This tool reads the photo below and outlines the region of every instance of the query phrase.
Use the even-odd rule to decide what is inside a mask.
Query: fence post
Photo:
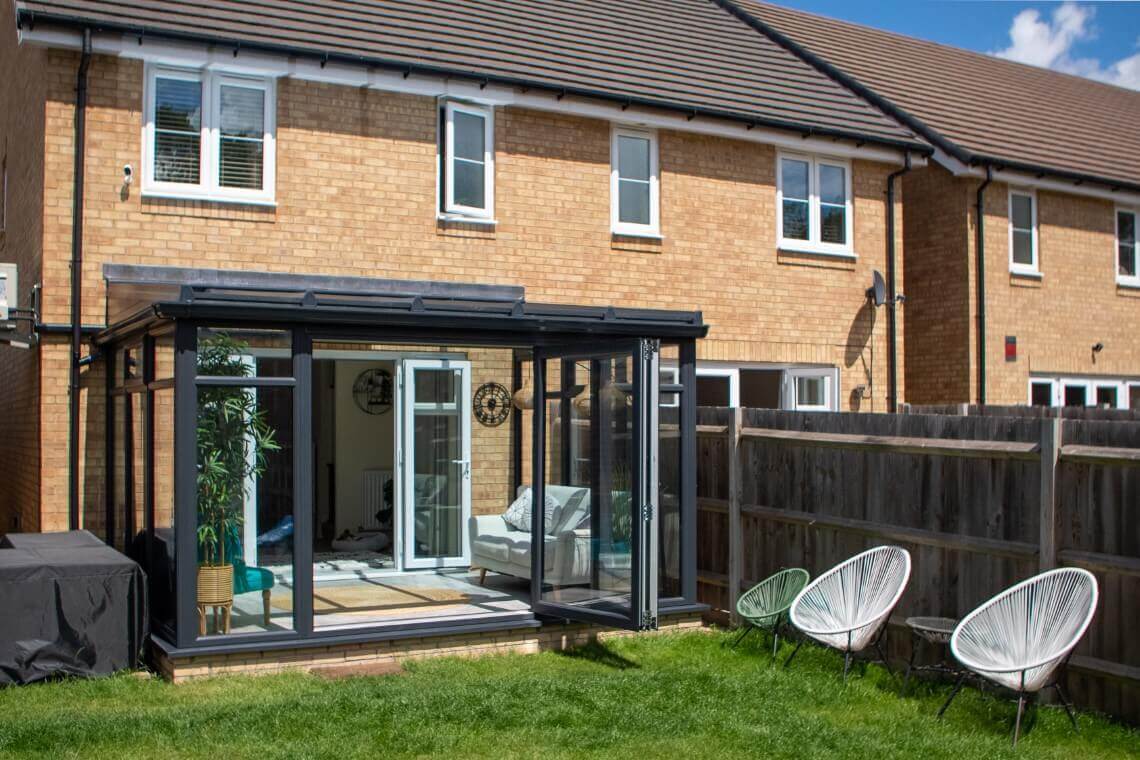
[[[741,441],[741,433],[743,425],[743,409],[734,406],[728,432],[728,460],[729,514],[729,566],[728,571],[729,589],[728,593],[730,620],[734,626],[740,623],[736,609],[742,581],[743,553],[743,543],[741,519],[742,484]]]
[[[1042,422],[1040,446],[1040,511],[1039,570],[1045,571],[1056,567],[1058,550],[1057,539],[1057,522],[1056,485],[1057,469],[1062,439],[1062,418],[1043,418]]]

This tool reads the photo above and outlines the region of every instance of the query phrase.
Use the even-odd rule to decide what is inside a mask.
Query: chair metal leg
[[[1016,748],[1019,736],[1021,720],[1025,704],[1025,695],[1023,692],[1019,692],[1018,706],[1014,729],[1013,740],[1013,748]]]
[[[851,662],[851,651],[846,649],[844,657],[843,684],[846,684],[849,670]]]
[[[909,681],[915,662],[919,646],[919,641],[916,636],[912,642],[912,650],[907,665],[901,690],[900,696],[905,697],[907,692]]]
[[[1060,682],[1057,682],[1054,687],[1075,731],[1079,733],[1080,730],[1074,713],[1071,705]]]
[[[778,619],[773,628],[773,643],[772,656],[775,660],[778,650],[779,638],[780,622]]]
[[[950,705],[964,684],[967,675],[964,673],[959,677],[948,698],[938,712],[936,716],[937,719],[941,719],[943,715]]]
[[[891,666],[881,645],[881,637],[874,642],[874,647],[888,672],[893,678],[895,674]]]
[[[742,632],[734,641],[731,646],[731,648],[735,649],[737,645],[741,643],[753,630],[754,626],[746,623]]]
[[[785,662],[783,667],[788,667],[802,646],[804,641],[801,639],[797,644],[795,648],[792,653]]]

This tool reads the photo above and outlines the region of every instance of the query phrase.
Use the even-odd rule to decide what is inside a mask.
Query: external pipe
[[[887,180],[887,243],[888,299],[889,303],[888,314],[888,354],[889,362],[888,385],[888,406],[890,413],[896,413],[898,408],[897,338],[897,308],[896,261],[895,180],[911,170],[912,164],[910,153],[905,153],[904,167],[889,174]]]
[[[76,531],[80,526],[79,448],[81,357],[82,328],[81,321],[83,214],[86,116],[88,71],[91,57],[91,31],[86,27],[83,32],[83,44],[76,83],[75,146],[74,160],[70,304],[71,308],[71,348],[69,401],[69,528]]]
[[[978,405],[986,404],[986,330],[985,263],[984,214],[984,204],[985,190],[992,181],[992,166],[986,165],[986,179],[978,187],[976,193],[976,279],[977,300],[978,386]]]

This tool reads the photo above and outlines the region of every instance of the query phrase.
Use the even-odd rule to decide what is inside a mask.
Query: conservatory
[[[695,341],[708,332],[699,312],[530,303],[520,287],[106,265],[108,328],[95,338],[106,365],[105,539],[137,559],[147,571],[155,642],[168,653],[221,652],[481,632],[571,620],[633,630],[656,628],[659,616],[696,610]]]

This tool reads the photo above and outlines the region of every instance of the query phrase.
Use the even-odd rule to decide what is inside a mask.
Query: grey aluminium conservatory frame
[[[219,384],[292,388],[293,439],[310,440],[312,417],[312,344],[324,340],[516,348],[512,381],[517,390],[525,361],[534,361],[536,390],[542,373],[539,358],[568,348],[596,350],[611,344],[635,345],[650,362],[635,363],[635,385],[656,389],[656,351],[662,343],[677,346],[681,383],[660,387],[662,393],[679,393],[679,565],[681,596],[659,599],[661,613],[700,609],[696,601],[696,339],[708,333],[699,313],[532,304],[517,297],[473,297],[459,285],[453,293],[438,284],[403,283],[403,293],[390,282],[275,275],[247,276],[235,285],[191,269],[164,274],[166,292],[102,332],[96,340],[108,358],[108,402],[114,392],[113,348],[142,340],[141,370],[145,389],[144,502],[145,563],[154,569],[154,405],[149,401],[155,365],[154,336],[174,331],[174,378],[156,382],[174,394],[174,557],[197,557],[196,532],[185,528],[197,524],[196,447],[197,386]],[[169,652],[221,652],[458,633],[536,625],[535,615],[620,626],[615,617],[541,602],[540,575],[532,574],[532,611],[525,619],[436,623],[430,620],[383,624],[344,631],[313,631],[313,595],[312,452],[308,446],[293,447],[293,504],[295,531],[293,549],[293,630],[199,637],[197,630],[195,562],[174,562],[174,628],[154,623]],[[198,327],[288,330],[292,337],[292,377],[206,378],[197,376]],[[114,540],[115,404],[107,404],[107,540]],[[536,401],[534,408],[535,435],[531,441],[532,475],[541,490],[546,407]],[[521,415],[512,415],[512,481],[521,478]],[[637,617],[628,627],[654,627],[657,621],[644,616],[648,607],[635,588],[631,613]],[[656,424],[656,411],[643,402],[635,418],[642,440]],[[541,563],[541,549],[532,553],[532,562]],[[541,536],[540,519],[533,528]]]

